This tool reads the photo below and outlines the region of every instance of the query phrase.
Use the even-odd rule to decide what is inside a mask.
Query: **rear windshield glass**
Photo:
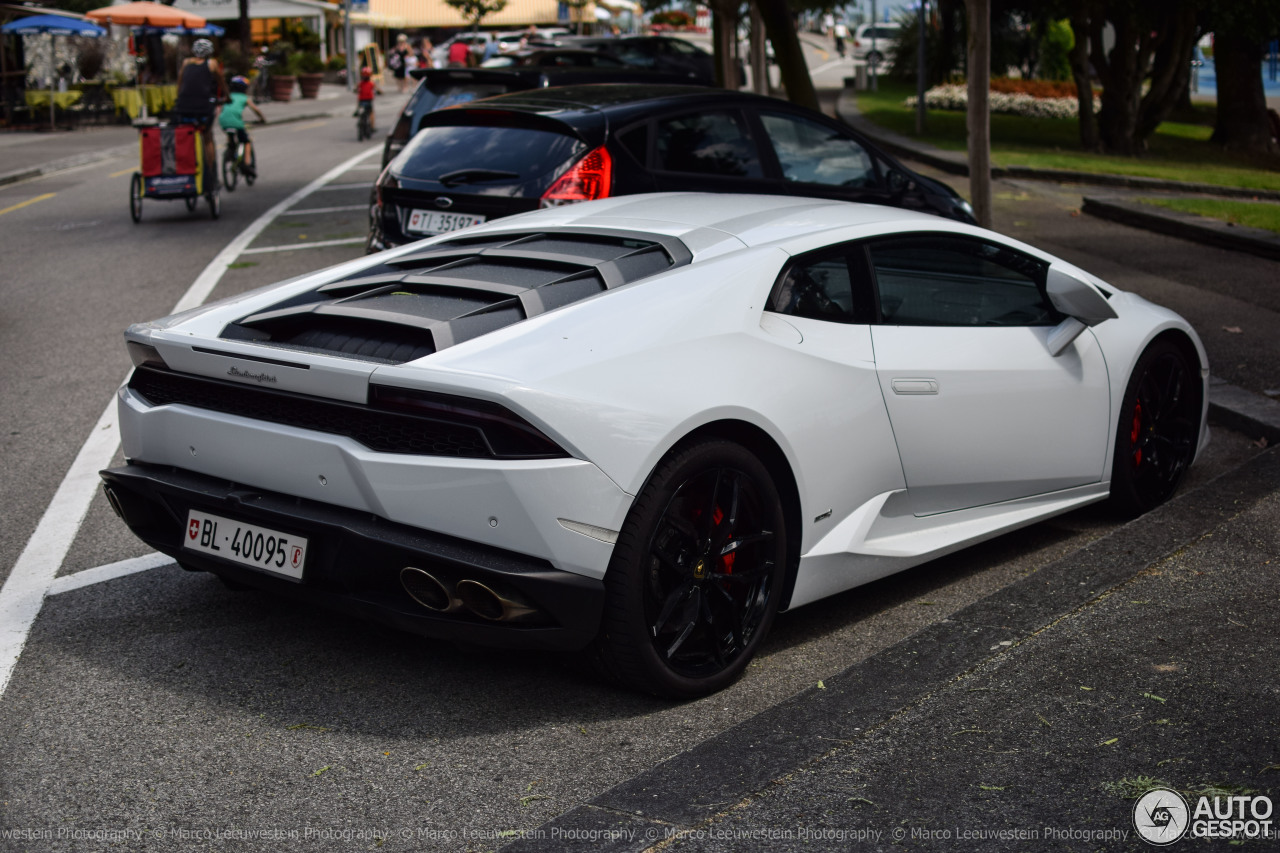
[[[412,102],[412,109],[418,120],[427,113],[455,105],[506,93],[510,90],[506,85],[499,83],[456,82],[444,80],[419,86],[414,95]]]
[[[514,173],[517,177],[509,179],[512,184],[535,178],[576,159],[585,151],[585,145],[574,137],[549,131],[515,127],[469,126],[426,127],[414,137],[398,159],[396,171],[401,177],[432,181],[442,175],[463,170],[489,170]]]

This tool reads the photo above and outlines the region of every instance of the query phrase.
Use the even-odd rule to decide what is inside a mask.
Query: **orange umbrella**
[[[142,1],[121,5],[104,7],[87,12],[86,17],[98,23],[129,26],[178,27],[198,28],[206,25],[206,18],[158,3]]]

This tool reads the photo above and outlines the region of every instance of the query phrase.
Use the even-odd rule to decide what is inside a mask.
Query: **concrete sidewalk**
[[[90,127],[69,131],[36,131],[0,133],[0,186],[127,154],[137,148],[137,130],[128,124]],[[317,99],[295,99],[288,102],[270,101],[259,105],[267,119],[267,126],[350,114],[354,106],[355,97],[340,85],[324,84]],[[398,110],[408,95],[384,94],[379,100],[380,108]]]

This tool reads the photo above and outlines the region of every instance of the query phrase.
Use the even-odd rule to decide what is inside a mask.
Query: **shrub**
[[[1068,84],[1046,84],[1050,86],[1070,85],[1070,96],[1056,96],[1036,97],[1025,91],[1018,91],[1019,87],[1028,84],[1045,83],[1045,81],[1022,81],[992,80],[990,103],[990,112],[1042,118],[1073,118],[1078,116],[1078,100],[1075,96],[1075,86]],[[930,109],[963,111],[967,109],[967,87],[963,84],[949,84],[930,88],[925,94],[925,105]],[[914,108],[916,104],[915,96],[906,99],[905,105],[909,108]],[[1100,104],[1095,93],[1095,111]],[[999,81],[1004,88],[1004,92],[996,88]]]

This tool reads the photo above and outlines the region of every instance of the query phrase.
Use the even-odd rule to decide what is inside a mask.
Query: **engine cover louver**
[[[404,363],[557,308],[688,263],[692,255],[681,242],[665,236],[636,232],[593,229],[461,237],[401,256],[237,321],[224,329],[221,337],[387,364]]]

